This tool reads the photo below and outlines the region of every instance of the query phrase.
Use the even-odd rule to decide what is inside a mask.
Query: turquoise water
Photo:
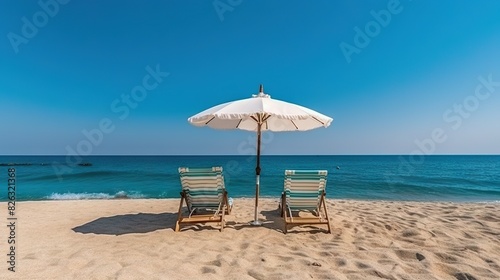
[[[261,197],[279,197],[283,187],[283,175],[285,169],[328,169],[327,197],[331,198],[348,199],[377,199],[388,200],[500,202],[500,156],[434,156],[420,157],[398,156],[262,156],[261,161]],[[182,166],[197,167],[223,166],[227,191],[233,197],[255,197],[255,156],[90,156],[78,161],[75,157],[57,156],[0,156],[0,177],[4,186],[0,186],[0,200],[5,201],[7,197],[7,177],[9,168],[16,168],[16,197],[18,201],[29,200],[96,199],[129,198],[179,198],[180,184],[177,169]],[[90,166],[75,165],[74,163],[91,163]],[[5,164],[17,164],[9,166]]]

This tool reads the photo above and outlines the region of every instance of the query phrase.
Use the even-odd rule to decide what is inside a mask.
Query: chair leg
[[[221,226],[220,231],[222,232],[224,228],[225,223],[225,219],[226,205],[223,205],[221,219]]]
[[[285,201],[286,203],[285,193],[282,193],[281,200],[280,215],[282,217],[283,217],[285,209]]]
[[[323,193],[321,200],[327,221],[328,233],[331,233],[331,229],[330,222],[329,218],[326,204],[325,197],[325,195],[327,194]]]
[[[226,206],[226,214],[230,215],[231,214],[232,206],[233,205],[229,205],[228,195],[227,191],[224,191],[224,195],[223,200]]]
[[[283,205],[282,208],[282,216],[284,219],[284,231],[283,231],[285,235],[287,232],[287,216],[286,205]]]
[[[181,199],[178,212],[178,218],[175,226],[175,230],[177,233],[180,229],[180,222],[182,219],[182,208],[185,197],[184,193],[182,191],[181,193]]]

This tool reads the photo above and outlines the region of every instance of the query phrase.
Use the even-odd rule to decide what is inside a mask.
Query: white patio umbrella
[[[327,127],[332,123],[333,119],[310,109],[294,104],[274,99],[269,95],[263,92],[263,86],[260,84],[260,92],[250,98],[230,102],[215,106],[188,118],[188,122],[196,126],[206,126],[217,129],[238,129],[257,132],[257,149],[256,182],[255,217],[251,224],[256,225],[262,225],[258,218],[258,204],[260,181],[260,158],[261,136],[261,131],[304,131],[314,129],[320,127]]]

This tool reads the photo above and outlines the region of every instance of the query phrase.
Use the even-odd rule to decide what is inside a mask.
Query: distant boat
[[[77,164],[80,166],[92,166],[92,163],[79,163],[81,164]]]

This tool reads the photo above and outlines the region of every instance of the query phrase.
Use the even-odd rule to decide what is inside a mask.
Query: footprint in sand
[[[219,260],[213,260],[215,261],[211,261],[205,264],[207,264],[207,265],[220,267],[222,266],[222,262]]]
[[[360,269],[366,269],[373,268],[369,265],[364,263],[358,262],[357,261],[356,266]]]
[[[208,267],[203,267],[201,270],[202,274],[216,274],[216,273],[215,269]]]
[[[420,235],[420,234],[417,230],[411,229],[407,229],[403,230],[401,234],[403,235],[401,236],[408,238],[408,237],[412,237]]]
[[[468,273],[467,273],[459,272],[461,273],[457,273],[453,275],[457,280],[477,280],[477,279]]]
[[[487,259],[485,259],[485,261],[490,267],[499,272],[500,272],[500,266],[496,264],[493,260]]]
[[[406,261],[415,261],[413,260],[423,261],[425,258],[425,256],[417,252],[415,252],[407,250],[396,250],[395,252],[396,254],[401,260]]]
[[[335,262],[338,267],[342,267],[346,265],[347,263],[348,262],[344,259],[342,258],[340,259],[336,259]]]
[[[499,219],[493,215],[482,215],[484,216],[480,216],[479,219],[484,221],[493,222],[499,222],[500,220],[500,219]]]
[[[435,253],[435,257],[436,255],[442,262],[447,263],[457,263],[458,261],[459,260],[455,257],[451,255],[444,253]]]
[[[277,256],[278,259],[283,262],[290,262],[294,260],[294,258],[293,257],[281,256]]]

